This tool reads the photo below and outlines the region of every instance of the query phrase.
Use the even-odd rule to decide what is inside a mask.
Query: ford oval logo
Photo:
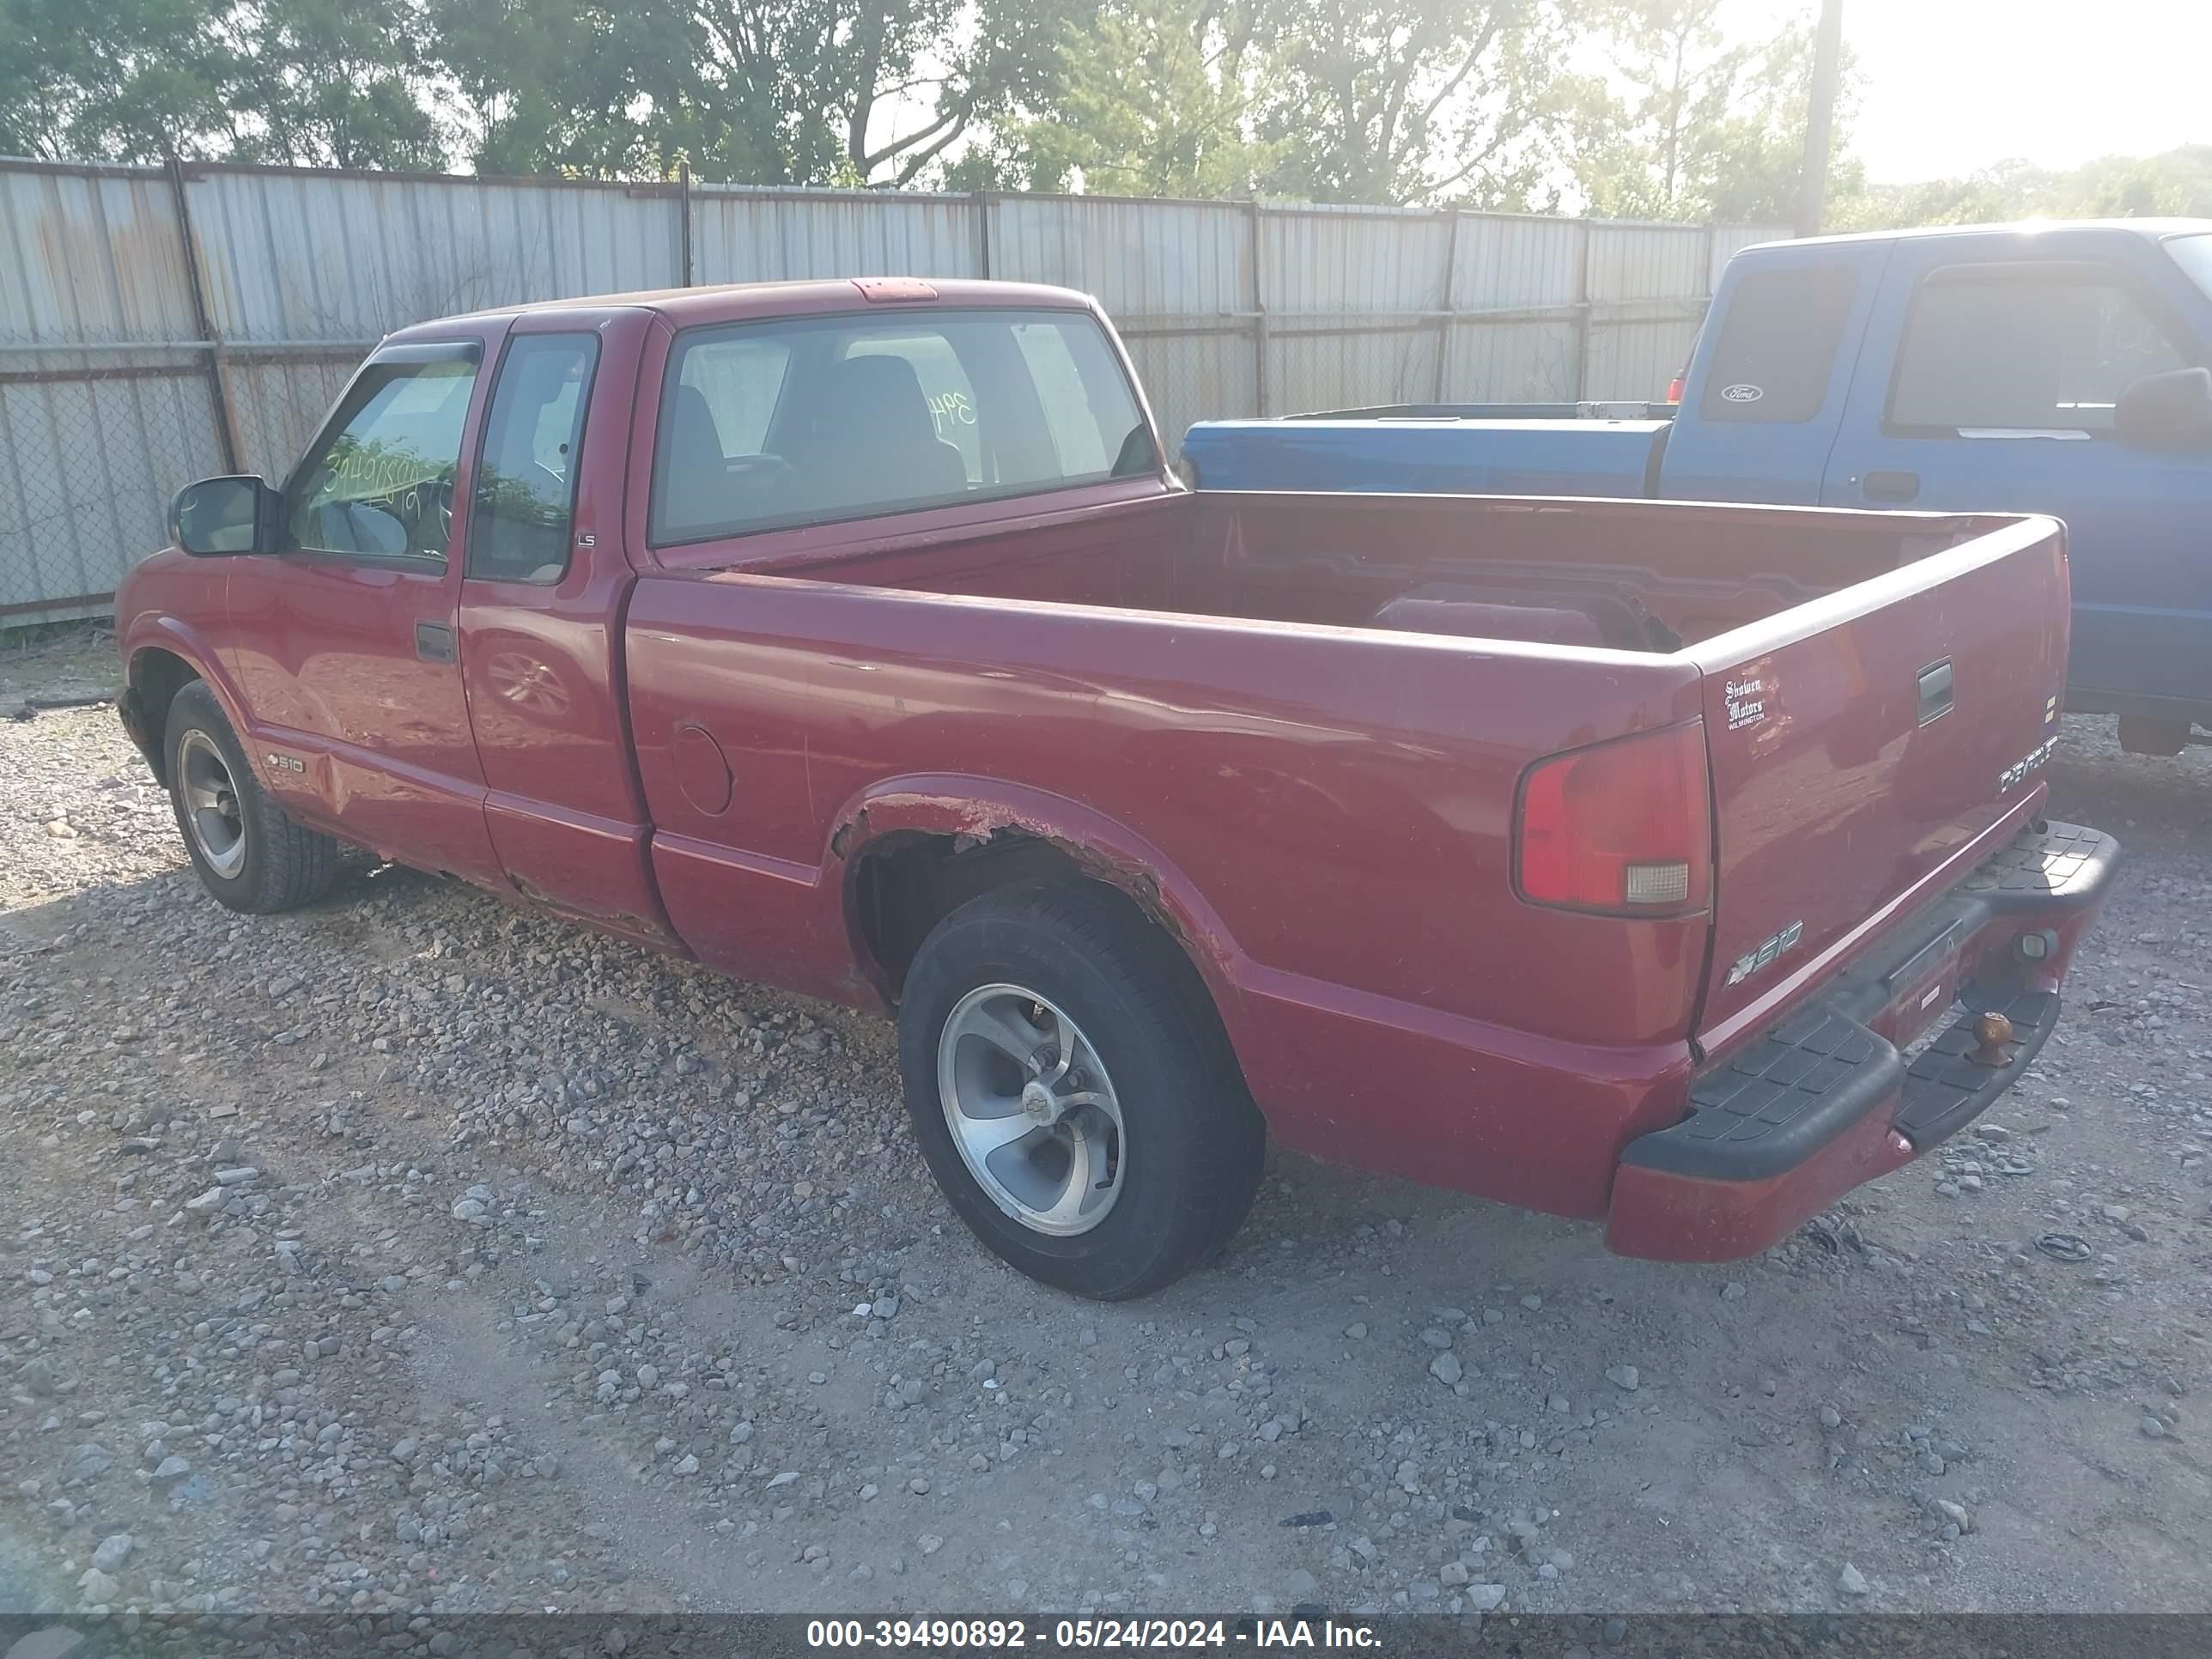
[[[1735,383],[1721,388],[1720,395],[1723,400],[1737,404],[1749,404],[1761,400],[1764,390],[1759,386],[1745,383]]]

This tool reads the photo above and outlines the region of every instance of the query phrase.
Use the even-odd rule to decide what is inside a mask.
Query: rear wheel
[[[1079,882],[1042,880],[989,893],[954,911],[925,939],[908,975],[898,1024],[906,1101],[927,1160],[956,1210],[987,1246],[1026,1274],[1054,1286],[1099,1300],[1134,1297],[1164,1285],[1221,1248],[1248,1212],[1261,1172],[1265,1133],[1201,981],[1183,957],[1122,894]]]
[[[331,837],[294,823],[264,792],[246,762],[242,747],[216,699],[204,682],[195,682],[179,690],[169,707],[165,730],[167,767],[173,809],[188,854],[207,891],[228,908],[250,914],[272,914],[309,902],[325,893],[334,878],[337,843]]]

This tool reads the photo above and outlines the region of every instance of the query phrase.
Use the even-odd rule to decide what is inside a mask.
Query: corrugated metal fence
[[[208,167],[164,170],[0,161],[0,624],[99,612],[129,564],[161,544],[168,496],[189,478],[232,470],[282,474],[362,356],[385,331],[426,318],[512,301],[669,286],[860,274],[992,276],[1060,283],[1096,294],[1118,321],[1170,440],[1197,418],[1401,401],[1656,397],[1686,355],[1720,266],[1735,249],[1778,229],[1648,225],[1443,211],[986,194],[945,196],[434,177]]]

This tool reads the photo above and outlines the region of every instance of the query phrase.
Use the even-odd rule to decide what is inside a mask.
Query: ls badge
[[[1726,976],[1725,984],[1730,987],[1739,984],[1799,943],[1805,926],[1800,919],[1735,960]]]

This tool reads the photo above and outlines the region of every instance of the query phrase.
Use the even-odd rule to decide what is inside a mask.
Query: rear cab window
[[[1074,311],[951,309],[884,316],[860,313],[694,327],[678,335],[664,379],[648,520],[653,546],[678,546],[776,528],[863,519],[969,501],[1011,498],[1157,471],[1159,463],[1133,390],[1097,320]]]
[[[1838,351],[1856,293],[1857,275],[1843,266],[1808,266],[1748,274],[1738,283],[1722,321],[1700,393],[1699,415],[1704,420],[1741,423],[1802,423],[1817,416],[1826,403]]]
[[[2190,366],[2191,360],[2157,313],[2156,303],[2119,268],[2098,263],[1970,263],[1940,268],[1925,276],[1913,297],[1892,385],[1885,428],[1899,435],[1966,438],[2031,434],[2097,436],[2112,432],[2117,400],[2130,385],[2147,375]]]

